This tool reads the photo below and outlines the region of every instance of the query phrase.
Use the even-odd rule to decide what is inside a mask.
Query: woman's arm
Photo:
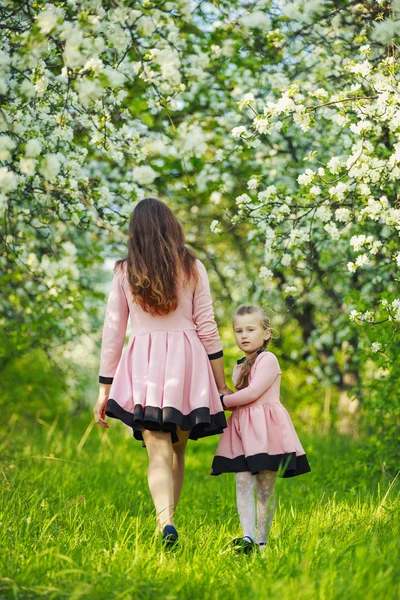
[[[122,352],[126,335],[126,331],[129,314],[129,309],[128,304],[122,284],[122,271],[120,266],[114,274],[107,303],[104,324],[102,334],[102,340],[100,360],[99,382],[102,384],[111,384],[117,368]]]
[[[225,380],[224,369],[223,352],[217,325],[215,320],[208,276],[204,265],[198,260],[197,265],[199,276],[194,292],[193,301],[193,320],[196,326],[197,333],[207,352],[218,389],[220,393],[229,393]]]
[[[258,398],[271,386],[277,375],[281,373],[279,363],[275,355],[271,353],[262,355],[255,367],[255,371],[252,379],[248,386],[230,395],[224,396],[223,401],[224,405],[228,408],[231,408],[244,405],[253,402]]]
[[[210,364],[212,369],[219,393],[224,395],[227,394],[232,394],[232,391],[226,384],[224,372],[224,361],[223,356],[219,358],[210,360]]]
[[[100,383],[98,397],[93,410],[95,422],[104,428],[110,427],[105,419],[105,413],[110,389],[122,352],[126,334],[126,330],[129,313],[129,309],[126,297],[122,285],[122,272],[120,266],[114,274],[106,308],[102,337],[99,380]]]

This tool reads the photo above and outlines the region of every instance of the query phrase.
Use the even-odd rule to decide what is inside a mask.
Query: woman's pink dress
[[[223,395],[224,405],[234,411],[228,420],[228,424],[221,437],[212,464],[211,475],[218,475],[225,472],[238,472],[249,471],[254,474],[263,470],[278,471],[278,476],[289,477],[299,475],[310,471],[308,460],[287,411],[280,401],[280,389],[281,371],[277,357],[269,351],[259,351],[250,373],[248,386],[230,395]],[[233,373],[233,383],[237,382],[244,358],[235,365]]]
[[[153,316],[142,309],[132,298],[126,274],[126,261],[114,274],[107,305],[102,337],[99,379],[100,383],[111,383],[106,415],[120,420],[132,427],[135,439],[143,440],[141,429],[170,431],[173,443],[177,441],[176,426],[184,430],[191,430],[190,438],[194,439],[220,433],[227,426],[220,398],[209,360],[223,355],[221,342],[214,316],[208,277],[204,265],[197,259],[196,264],[199,274],[198,283],[179,281],[178,298],[178,307],[167,315]],[[130,318],[130,337],[127,346],[123,349],[126,333],[128,318]]]

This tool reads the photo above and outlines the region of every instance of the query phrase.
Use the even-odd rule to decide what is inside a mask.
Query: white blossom
[[[365,62],[355,64],[349,66],[349,71],[356,74],[361,76],[366,77],[370,74],[372,66],[370,62],[367,60],[363,61]]]
[[[357,268],[357,265],[353,262],[348,262],[347,264],[347,268],[350,273],[352,273],[356,272]]]
[[[57,176],[60,170],[61,166],[60,160],[56,154],[47,154],[42,161],[39,168],[39,171],[43,177],[49,181],[53,181]]]
[[[27,141],[25,149],[25,155],[28,157],[34,157],[38,156],[41,152],[42,148],[42,144],[40,140],[37,138],[32,138]]]
[[[348,185],[347,184],[343,182],[339,182],[336,186],[333,186],[329,188],[329,194],[332,196],[336,197],[339,201],[344,199],[345,195],[345,193],[348,189]]]
[[[247,185],[248,189],[251,190],[256,190],[259,185],[259,181],[255,178],[251,178],[253,179],[248,180]]]
[[[243,107],[252,105],[255,103],[255,99],[253,94],[251,93],[247,93],[241,98],[239,102],[237,102],[239,110],[242,110]]]
[[[256,130],[259,134],[263,134],[270,133],[272,129],[272,125],[273,125],[269,119],[265,117],[262,117],[258,116],[253,120],[253,124]]]
[[[352,310],[349,315],[349,319],[352,321],[354,321],[359,318],[361,314],[360,312],[356,310]]]
[[[27,175],[30,176],[34,175],[36,166],[36,160],[32,158],[27,158],[21,157],[20,160],[19,165],[19,169],[22,173]]]
[[[370,261],[369,257],[365,254],[361,254],[357,256],[355,263],[357,267],[358,267],[364,266],[370,263]]]
[[[288,114],[296,109],[296,105],[291,97],[289,97],[288,93],[284,93],[279,100],[275,103],[268,103],[264,110],[264,114],[268,114],[270,112],[275,115]]]
[[[353,246],[354,251],[357,251],[361,250],[364,244],[367,243],[367,237],[363,234],[362,234],[358,236],[352,236],[350,240],[350,245]]]
[[[350,210],[346,208],[340,208],[335,210],[335,217],[338,221],[343,222],[347,222],[350,218]]]
[[[236,205],[240,207],[241,206],[248,204],[252,202],[252,200],[247,194],[243,194],[237,197],[236,198]]]
[[[85,105],[87,105],[95,101],[102,96],[104,92],[103,88],[98,80],[92,80],[87,78],[83,78],[76,84],[76,88],[78,92],[80,102]]]
[[[269,280],[273,278],[273,272],[265,266],[263,266],[260,268],[259,275],[260,279],[265,280]]]
[[[324,226],[324,230],[330,235],[332,239],[336,240],[340,238],[340,232],[337,227],[338,226],[334,223],[330,222]]]
[[[100,58],[96,57],[91,57],[91,58],[87,60],[82,70],[83,71],[91,70],[95,75],[97,75],[104,70],[104,64],[103,62]]]
[[[297,180],[300,185],[307,185],[312,182],[313,179],[315,175],[314,171],[311,169],[306,169],[306,171],[302,174],[298,176]]]
[[[319,88],[313,92],[312,93],[311,95],[315,97],[319,100],[323,100],[329,97],[329,95],[327,91],[321,88]]]
[[[211,232],[216,233],[221,233],[222,231],[218,220],[213,220],[211,223],[210,228]]]
[[[133,167],[132,173],[134,181],[141,185],[148,185],[153,183],[155,179],[159,176],[157,172],[152,169],[152,167],[148,165],[141,165]]]
[[[289,285],[285,287],[284,290],[283,289],[285,295],[292,295],[297,292],[297,290],[296,286],[292,285]]]
[[[57,24],[59,19],[63,18],[63,11],[59,8],[53,7],[38,14],[36,18],[41,33],[45,34],[49,34],[54,28]]]
[[[324,205],[323,205],[319,207],[318,208],[315,213],[316,217],[322,221],[322,222],[326,222],[331,220],[332,216],[332,212],[329,207],[330,206]]]
[[[311,122],[311,114],[306,111],[305,107],[301,105],[302,106],[297,106],[293,118],[294,122],[302,129],[302,131],[306,132],[310,130]]]
[[[247,130],[245,126],[239,126],[234,128],[233,128],[231,132],[233,137],[240,137],[244,136],[247,132]]]
[[[267,201],[273,196],[276,194],[277,190],[275,186],[271,185],[272,186],[268,186],[265,190],[260,191],[257,196],[257,197],[260,202]]]
[[[240,19],[243,26],[247,29],[257,29],[268,30],[271,26],[271,20],[267,13],[258,10],[246,13]]]
[[[15,142],[10,136],[6,135],[0,135],[0,161],[4,162],[8,160],[11,156],[11,150],[15,149],[16,144]]]
[[[329,161],[327,165],[328,168],[332,174],[336,174],[340,171],[343,166],[343,161],[337,157],[333,156]]]
[[[309,191],[310,194],[316,196],[320,195],[321,193],[321,188],[318,186],[312,186]]]
[[[7,167],[0,167],[0,189],[3,194],[14,191],[17,187],[18,183],[17,182],[17,178],[14,172],[8,170]]]

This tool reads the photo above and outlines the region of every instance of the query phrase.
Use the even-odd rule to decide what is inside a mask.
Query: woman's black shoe
[[[164,546],[169,548],[174,546],[177,542],[179,536],[177,531],[173,525],[166,525],[163,530],[162,537],[162,541]]]

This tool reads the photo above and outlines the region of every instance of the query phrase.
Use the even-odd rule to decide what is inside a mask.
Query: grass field
[[[112,421],[109,431],[88,427],[92,416],[88,414],[67,424],[34,422],[29,427],[13,419],[3,428],[1,443],[0,599],[154,599],[180,600],[197,598],[234,600],[255,598],[308,599],[394,600],[400,598],[399,538],[399,486],[393,475],[380,472],[379,465],[364,464],[361,442],[333,436],[319,437],[299,433],[312,467],[312,473],[288,480],[279,479],[277,486],[277,508],[269,546],[264,556],[236,556],[230,551],[229,540],[240,532],[235,506],[234,475],[210,477],[208,473],[217,437],[189,443],[185,486],[176,520],[181,539],[181,548],[173,553],[163,551],[154,535],[154,516],[146,481],[146,452],[122,424]]]

